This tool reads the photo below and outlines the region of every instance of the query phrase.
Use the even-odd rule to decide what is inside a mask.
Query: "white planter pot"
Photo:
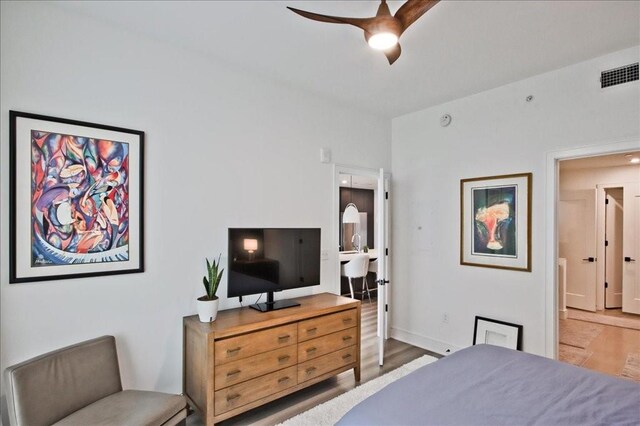
[[[197,310],[200,321],[205,323],[212,322],[216,319],[218,311],[219,301],[217,297],[213,300],[201,300],[201,298],[197,299]]]

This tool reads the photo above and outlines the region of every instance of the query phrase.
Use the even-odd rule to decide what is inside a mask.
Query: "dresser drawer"
[[[283,347],[295,344],[297,340],[297,324],[287,325],[251,333],[236,337],[220,340],[215,342],[215,364],[218,365],[226,363]]]
[[[353,327],[348,329],[317,338],[309,340],[299,343],[298,348],[298,361],[303,362],[356,344],[357,342],[357,327]]]
[[[352,346],[341,350],[298,364],[298,382],[301,383],[355,362],[356,360],[356,346]]]
[[[296,366],[288,368],[253,379],[215,392],[215,416],[228,411],[242,406],[293,386],[297,385],[296,374]]]
[[[297,364],[297,354],[296,345],[291,345],[286,347],[260,354],[255,355],[251,357],[231,362],[218,366],[215,370],[215,390],[219,390],[226,387],[243,382],[250,379],[288,367],[293,366]]]
[[[302,321],[298,323],[298,341],[300,342],[336,332],[345,329],[357,326],[357,309],[351,309],[346,311]]]

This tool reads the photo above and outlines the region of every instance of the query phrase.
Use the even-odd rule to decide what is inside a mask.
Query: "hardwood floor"
[[[618,377],[622,376],[628,357],[632,354],[640,354],[640,330],[599,323],[595,323],[601,330],[584,345],[570,350],[580,352],[584,354],[571,363],[593,370]],[[597,314],[607,317],[625,318],[640,323],[640,316],[622,313],[620,309],[597,311]],[[572,321],[576,326],[585,328],[593,327],[593,323],[576,319],[560,320],[561,321]],[[561,342],[563,337],[561,332],[560,337]],[[559,360],[568,361],[561,358]]]
[[[357,385],[352,371],[348,371],[337,376],[228,420],[219,424],[224,425],[274,425],[316,406],[352,389]],[[377,340],[376,334],[377,326],[377,306],[375,298],[371,304],[367,299],[362,305],[361,381],[358,385],[380,376],[426,354],[440,358],[442,356],[393,339],[387,339],[385,346],[385,363],[383,367],[378,367]],[[204,424],[198,414],[194,413],[187,418],[187,426],[199,426]]]

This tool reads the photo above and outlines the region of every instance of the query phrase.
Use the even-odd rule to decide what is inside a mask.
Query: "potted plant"
[[[197,309],[200,322],[212,322],[216,319],[219,305],[219,300],[216,293],[224,271],[224,269],[219,269],[221,254],[217,261],[213,260],[210,262],[206,257],[207,271],[207,276],[203,276],[203,284],[205,288],[206,294],[197,299]]]

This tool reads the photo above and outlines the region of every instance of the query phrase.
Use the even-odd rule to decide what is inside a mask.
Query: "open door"
[[[605,219],[605,308],[609,309],[614,308],[620,308],[622,305],[622,282],[623,260],[623,188],[612,188],[606,190]]]
[[[581,190],[561,191],[560,196],[558,214],[559,257],[567,259],[566,274],[567,278],[566,287],[566,306],[595,312],[596,308],[596,208],[596,189],[591,190]]]
[[[378,343],[379,365],[382,366],[384,362],[384,345],[388,332],[388,315],[389,257],[389,244],[390,240],[389,229],[389,180],[385,175],[384,169],[380,169],[380,173],[378,179],[377,204],[378,224],[377,222],[379,239],[377,244],[379,256],[378,259],[378,282],[377,307],[378,312],[377,321],[377,333]]]
[[[640,314],[640,265],[638,265],[638,261],[640,253],[640,183],[624,184],[624,190],[623,203],[624,207],[623,230],[623,280],[622,311],[627,313]]]

